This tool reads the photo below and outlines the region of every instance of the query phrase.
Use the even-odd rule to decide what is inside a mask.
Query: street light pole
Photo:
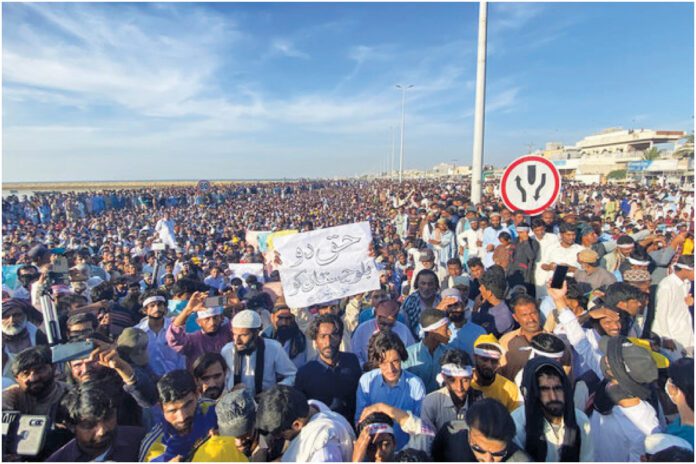
[[[478,47],[477,70],[474,133],[472,170],[471,197],[471,201],[475,204],[481,202],[482,178],[483,153],[484,118],[485,104],[485,79],[486,57],[487,17],[487,3],[485,0],[480,2],[479,11],[479,24]]]
[[[401,183],[403,179],[404,150],[404,138],[405,116],[405,98],[406,90],[415,86],[413,85],[404,86],[400,85],[396,85],[396,87],[402,90],[402,100],[401,123],[401,132],[400,155],[400,162],[399,179],[399,183]]]
[[[395,154],[395,127],[391,126],[392,145],[391,150],[391,164],[390,177],[392,180],[394,176],[395,160],[394,158]]]

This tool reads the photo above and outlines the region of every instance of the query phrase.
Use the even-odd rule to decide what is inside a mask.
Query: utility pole
[[[480,2],[479,9],[479,25],[478,46],[477,69],[475,114],[474,129],[473,156],[471,192],[471,200],[475,205],[481,201],[483,154],[484,119],[485,111],[485,79],[486,57],[487,19],[487,3],[485,0]]]

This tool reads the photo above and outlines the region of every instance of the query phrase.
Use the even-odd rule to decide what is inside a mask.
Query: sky
[[[395,85],[414,85],[405,95],[404,169],[427,169],[440,162],[470,165],[472,157],[478,28],[478,3],[2,3],[3,182],[34,181],[309,178],[363,175],[385,169],[394,151],[398,168],[402,93]],[[502,167],[521,155],[555,140],[569,145],[608,126],[693,131],[694,99],[694,5],[690,3],[489,3],[484,163]]]

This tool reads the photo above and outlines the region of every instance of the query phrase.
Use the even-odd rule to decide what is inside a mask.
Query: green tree
[[[678,148],[674,153],[673,156],[678,159],[687,158],[694,158],[694,132],[684,137],[685,143]]]
[[[660,158],[662,154],[662,150],[660,150],[656,147],[653,146],[644,152],[643,153],[643,159],[646,160],[653,160],[658,159]]]
[[[607,178],[610,179],[617,180],[621,180],[626,178],[627,170],[625,169],[621,169],[623,170],[615,170],[608,173]]]

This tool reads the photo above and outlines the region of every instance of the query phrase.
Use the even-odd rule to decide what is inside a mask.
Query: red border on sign
[[[510,165],[506,169],[501,179],[500,190],[503,201],[507,207],[514,211],[515,210],[520,210],[529,215],[534,215],[543,211],[553,204],[556,200],[560,191],[560,174],[554,165],[548,159],[535,155],[527,155],[517,159]],[[526,210],[513,204],[508,198],[505,187],[507,179],[510,173],[515,167],[524,162],[533,160],[540,162],[548,166],[553,174],[555,185],[554,192],[552,195],[550,200],[542,206],[532,210]]]

